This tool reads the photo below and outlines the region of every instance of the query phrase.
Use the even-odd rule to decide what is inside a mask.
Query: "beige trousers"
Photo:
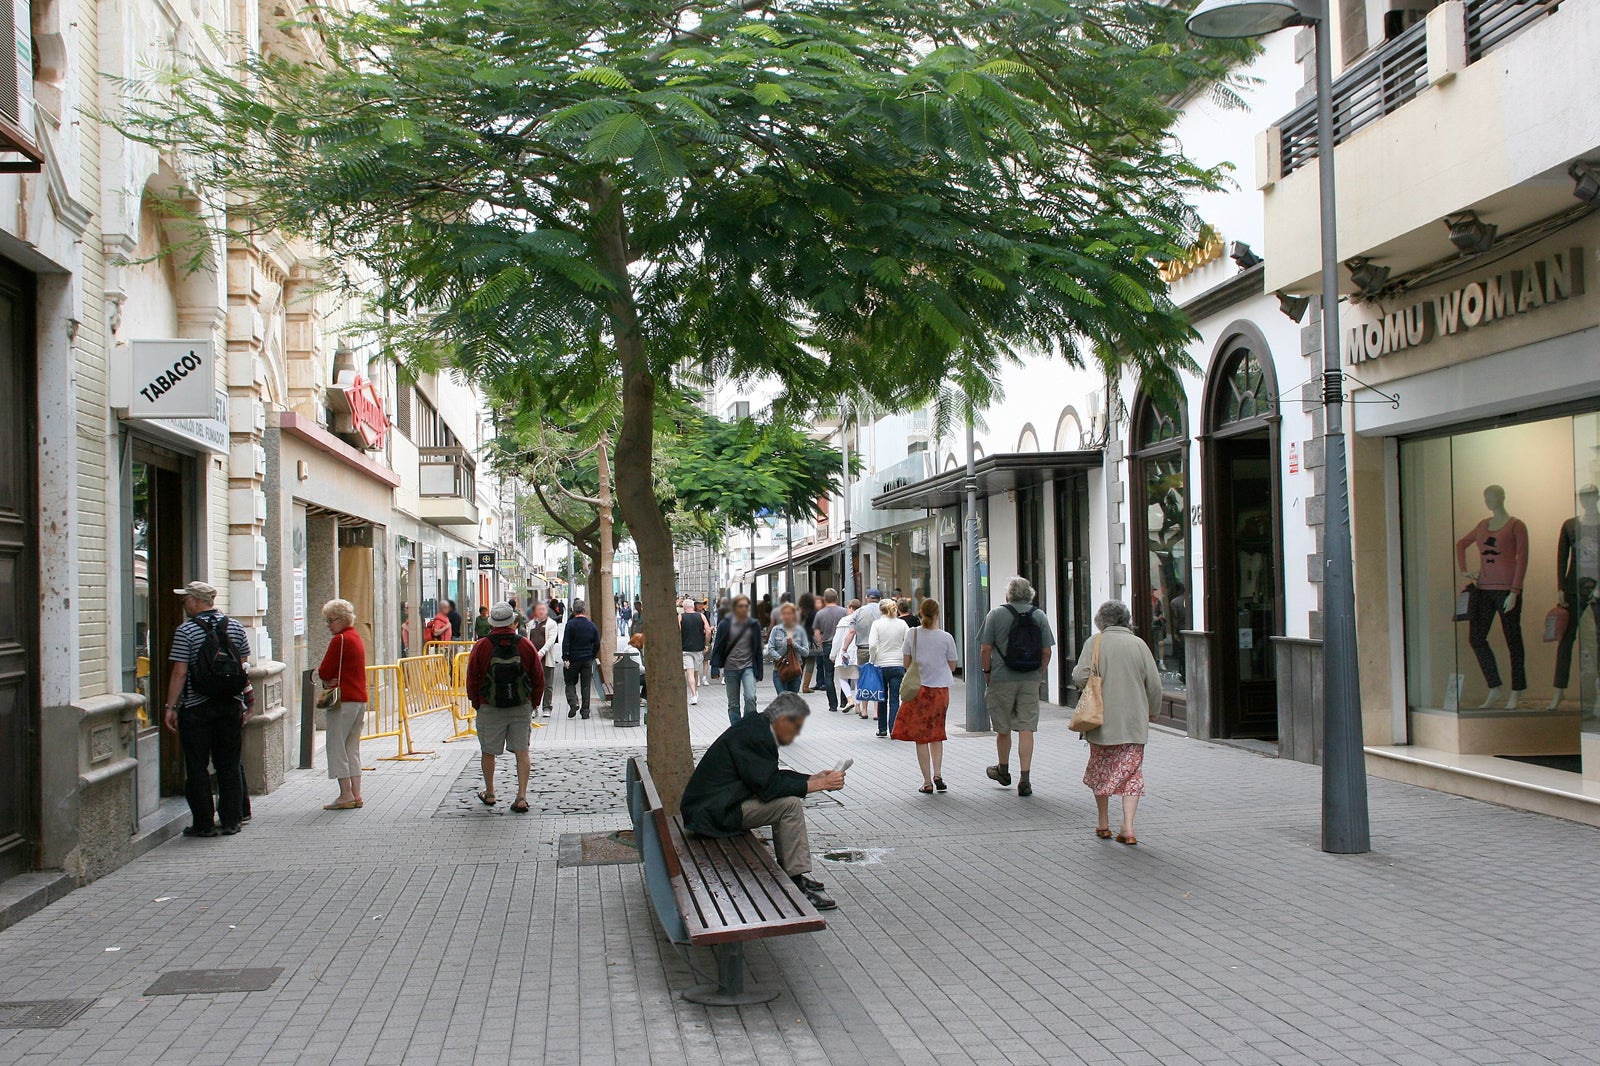
[[[780,867],[791,876],[809,873],[812,868],[804,803],[800,797],[785,797],[776,801],[766,802],[756,799],[745,800],[741,807],[744,828],[751,829],[769,825],[773,831],[773,846]]]

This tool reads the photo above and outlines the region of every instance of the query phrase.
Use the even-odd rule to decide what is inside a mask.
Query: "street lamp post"
[[[980,529],[977,512],[977,479],[975,471],[975,437],[972,413],[969,409],[966,429],[965,502],[965,648],[965,705],[966,727],[969,732],[985,732],[991,727],[986,702],[986,679],[982,673],[979,634],[986,612],[986,605],[981,602],[982,590],[981,586],[979,540]]]
[[[848,604],[855,596],[853,566],[851,509],[851,474],[849,432],[849,419],[847,415],[841,422],[841,441],[843,462],[842,492],[841,497],[843,552],[841,583],[842,587],[841,603]]]
[[[1204,0],[1188,18],[1188,29],[1197,36],[1220,38],[1255,37],[1293,26],[1310,26],[1314,32],[1317,114],[1317,152],[1320,198],[1324,437],[1326,500],[1324,524],[1324,589],[1323,682],[1324,701],[1322,850],[1343,855],[1370,851],[1368,804],[1360,706],[1349,494],[1343,415],[1343,388],[1338,317],[1338,263],[1335,200],[1332,65],[1328,0]]]

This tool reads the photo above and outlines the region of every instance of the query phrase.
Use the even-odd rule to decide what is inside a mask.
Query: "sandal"
[[[496,795],[491,791],[486,789],[476,792],[477,797],[484,805],[492,807],[496,804]]]
[[[935,790],[933,785],[925,785],[918,789],[919,794],[932,795]]]
[[[357,801],[351,800],[323,805],[323,809],[327,811],[334,811],[355,809],[362,805]]]
[[[530,809],[529,803],[526,798],[517,798],[511,806],[510,810],[516,813],[528,813]]]
[[[1114,836],[1112,830],[1108,828],[1096,828],[1095,835],[1100,839],[1110,839]]]
[[[1126,845],[1137,845],[1138,842],[1135,836],[1116,833],[1115,840],[1119,843]]]
[[[941,792],[945,792],[949,790],[942,777],[935,776],[933,780],[936,791]]]

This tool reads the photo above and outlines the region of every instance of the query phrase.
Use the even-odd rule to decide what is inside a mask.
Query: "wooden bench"
[[[726,838],[701,837],[686,832],[680,817],[667,815],[643,758],[633,758],[627,764],[627,798],[651,902],[669,939],[678,944],[713,947],[717,961],[718,983],[698,985],[683,992],[684,999],[704,1005],[735,1006],[767,1002],[780,994],[777,988],[745,984],[743,942],[760,938],[823,930],[827,923],[778,865],[772,852],[749,832]]]

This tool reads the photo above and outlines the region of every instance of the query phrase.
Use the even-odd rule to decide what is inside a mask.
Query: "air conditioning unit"
[[[0,173],[37,173],[42,169],[43,155],[35,143],[34,128],[32,25],[30,0],[0,0],[0,43],[10,54],[0,53]]]

